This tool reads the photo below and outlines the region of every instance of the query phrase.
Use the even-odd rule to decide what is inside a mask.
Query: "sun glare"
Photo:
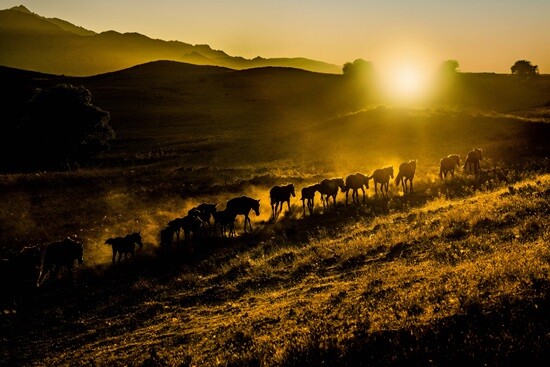
[[[433,89],[438,65],[435,55],[437,54],[430,45],[423,42],[413,35],[405,39],[395,40],[388,44],[380,55],[380,59],[378,71],[379,83],[383,98],[386,103],[402,105],[419,105],[426,101]]]
[[[426,98],[430,85],[430,74],[428,70],[419,66],[419,65],[403,63],[394,66],[387,70],[383,80],[388,99],[397,103],[412,103],[421,101],[425,96]]]

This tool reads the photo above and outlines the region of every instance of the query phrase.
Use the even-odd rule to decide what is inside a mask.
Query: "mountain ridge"
[[[3,46],[3,51],[0,57],[0,65],[54,74],[63,74],[77,76],[89,76],[124,69],[135,65],[158,60],[169,60],[206,65],[220,66],[235,69],[245,69],[254,67],[273,66],[292,67],[317,72],[335,74],[341,73],[341,66],[301,57],[281,58],[265,58],[259,57],[248,59],[238,56],[231,56],[221,50],[215,50],[206,44],[193,45],[180,41],[154,39],[137,32],[120,33],[114,30],[109,30],[98,33],[58,18],[47,18],[34,13],[21,5],[8,9],[0,10],[0,42]]]

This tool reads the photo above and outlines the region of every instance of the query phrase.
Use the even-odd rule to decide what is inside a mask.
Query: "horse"
[[[460,156],[457,154],[452,154],[445,157],[440,160],[440,170],[439,175],[442,180],[446,178],[447,174],[447,173],[451,173],[451,177],[454,177],[454,172],[455,168],[460,166]]]
[[[188,215],[180,219],[181,230],[182,229],[184,233],[184,243],[188,243],[191,237],[192,232],[192,240],[195,242],[202,236],[204,227],[204,221],[199,217],[191,215]]]
[[[290,196],[295,197],[295,186],[291,183],[286,185],[282,186],[277,185],[271,188],[269,193],[270,193],[271,206],[272,210],[273,219],[276,219],[282,210],[284,202],[286,202],[288,206],[288,211],[290,211]]]
[[[207,224],[210,229],[212,229],[212,225],[210,220],[217,209],[217,203],[202,203],[188,211],[188,215],[196,216],[202,220],[205,224]]]
[[[190,216],[189,214],[185,216],[180,218],[176,218],[168,223],[167,227],[171,228],[173,232],[177,234],[177,243],[181,242],[180,241],[180,230],[183,230],[184,234],[184,242],[187,244],[193,232],[193,240],[195,241],[201,236],[204,226],[204,221],[197,216],[192,214]]]
[[[321,195],[321,199],[323,203],[324,210],[329,210],[330,197],[334,198],[333,199],[333,210],[336,211],[336,198],[338,191],[339,187],[343,193],[345,190],[345,183],[343,178],[337,177],[338,178],[324,179],[319,183],[319,187],[318,191],[319,191]]]
[[[408,162],[404,162],[400,164],[398,173],[395,179],[395,183],[397,187],[401,183],[404,193],[413,192],[413,179],[415,174],[416,168],[417,160],[409,160]],[[407,191],[407,181],[409,181],[410,185],[409,189]]]
[[[468,172],[472,173],[472,168],[473,166],[475,176],[477,176],[480,168],[479,161],[482,160],[482,150],[479,148],[475,148],[467,153],[467,156],[465,160],[464,169],[468,168]]]
[[[222,210],[214,213],[214,235],[218,226],[220,227],[221,235],[224,238],[226,234],[226,230],[229,230],[229,237],[235,236],[234,223],[237,215],[226,210]]]
[[[311,215],[313,214],[314,202],[315,193],[320,189],[320,184],[318,183],[313,185],[305,187],[301,189],[301,199],[303,206],[303,214],[305,218],[306,212],[306,200],[307,202],[307,206]]]
[[[50,243],[45,247],[40,270],[36,285],[38,288],[42,284],[47,274],[49,274],[51,280],[55,279],[56,276],[61,267],[66,267],[70,277],[74,282],[74,277],[72,269],[74,265],[74,261],[77,261],[80,265],[83,264],[83,244],[70,238],[66,238],[62,240]]]
[[[226,210],[235,215],[244,215],[244,230],[247,234],[247,222],[251,231],[252,231],[251,221],[249,215],[250,210],[254,210],[255,214],[258,216],[260,213],[259,209],[259,205],[260,199],[254,199],[250,197],[246,196],[242,196],[233,198],[227,201],[226,206]]]
[[[352,199],[355,204],[359,204],[359,197],[358,190],[361,189],[363,193],[363,203],[365,203],[366,199],[365,189],[363,188],[369,189],[369,177],[364,175],[360,173],[356,173],[350,175],[346,177],[345,183],[346,205],[348,205],[348,195],[350,188],[352,191]]]
[[[175,228],[167,225],[166,227],[160,230],[160,246],[163,251],[167,252],[172,250],[173,248],[173,239],[175,232]]]
[[[375,194],[377,194],[377,185],[380,184],[380,188],[382,195],[388,196],[389,186],[389,182],[390,178],[394,179],[394,171],[393,166],[387,166],[382,168],[376,169],[370,177],[369,175],[369,179],[373,179],[375,191]]]
[[[129,234],[123,237],[119,237],[109,238],[104,243],[112,246],[112,260],[113,266],[115,263],[115,259],[118,252],[118,259],[116,262],[119,264],[124,254],[125,259],[127,259],[128,255],[132,255],[134,258],[135,250],[135,245],[138,245],[141,249],[143,246],[141,235],[141,231]]]

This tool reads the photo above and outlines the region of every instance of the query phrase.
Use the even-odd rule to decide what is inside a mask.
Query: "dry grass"
[[[506,364],[520,357],[538,361],[547,354],[547,321],[542,317],[548,310],[547,292],[550,284],[549,211],[550,175],[542,176],[452,199],[437,196],[420,206],[389,210],[387,214],[373,215],[370,210],[341,207],[335,218],[325,215],[299,220],[287,217],[275,225],[267,223],[251,235],[234,240],[230,246],[203,248],[177,259],[166,260],[161,257],[144,257],[119,269],[112,269],[103,265],[79,270],[79,289],[50,287],[38,296],[43,307],[29,309],[22,320],[4,319],[8,323],[21,323],[15,334],[3,337],[10,349],[3,352],[7,359],[22,365],[150,365],[262,365],[269,366],[320,365],[382,365],[400,363],[424,364],[458,360],[476,364]]]
[[[110,111],[119,137],[112,150],[98,160],[97,167],[62,173],[13,174],[0,176],[0,254],[5,254],[24,245],[48,242],[76,234],[85,244],[85,265],[76,270],[77,287],[68,286],[63,276],[31,294],[16,314],[0,316],[0,364],[11,366],[183,366],[426,365],[430,364],[509,365],[519,360],[539,364],[548,356],[549,267],[548,196],[550,192],[548,126],[527,112],[509,111],[509,101],[517,101],[513,108],[528,108],[545,98],[547,78],[536,85],[523,85],[524,98],[518,101],[514,81],[500,76],[462,76],[463,88],[448,96],[450,107],[419,110],[377,107],[358,111],[338,77],[276,70],[256,70],[226,74],[220,79],[213,75],[158,76],[154,69],[144,77],[130,71],[84,79],[69,79],[90,88],[98,105]],[[298,190],[325,177],[343,176],[357,171],[370,174],[376,168],[418,158],[415,193],[404,196],[392,182],[389,198],[375,197],[371,187],[366,206],[343,206],[341,193],[336,214],[323,214],[318,197],[314,216],[302,218],[300,197],[292,199],[292,213],[285,212],[276,222],[270,221],[268,190],[272,185],[293,182]],[[252,216],[253,234],[242,235],[242,221],[237,224],[238,238],[205,240],[191,250],[163,258],[157,251],[159,228],[201,202],[216,202],[222,209],[229,198],[244,194],[261,199],[261,216]],[[479,180],[462,172],[444,182],[438,179],[439,158],[455,152],[463,155],[477,145],[485,150]],[[115,268],[110,266],[111,250],[104,239],[142,229],[145,245],[134,260]],[[487,91],[482,95],[469,95],[480,82]],[[472,105],[458,103],[466,97]]]

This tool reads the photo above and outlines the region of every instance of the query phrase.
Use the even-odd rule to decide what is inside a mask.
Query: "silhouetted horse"
[[[413,179],[415,174],[416,168],[417,160],[409,160],[408,162],[404,162],[400,164],[398,173],[396,177],[395,181],[396,187],[401,183],[404,193],[411,192],[413,191]],[[409,181],[410,185],[409,189],[407,191],[407,181]]]
[[[198,216],[194,215],[188,215],[181,218],[177,218],[173,220],[168,223],[168,227],[172,229],[176,233],[177,239],[177,243],[181,242],[180,241],[180,237],[179,235],[181,229],[184,233],[184,242],[188,243],[192,233],[193,242],[197,240],[201,237],[203,230],[204,226],[204,222]]]
[[[67,237],[66,239],[48,244],[45,248],[39,276],[36,284],[38,288],[43,282],[45,277],[49,274],[50,279],[54,280],[61,267],[66,267],[69,273],[69,277],[74,281],[74,276],[72,270],[75,259],[79,264],[83,264],[83,246],[81,243]]]
[[[202,203],[188,211],[188,215],[191,215],[196,216],[202,220],[205,224],[207,224],[210,229],[212,229],[212,225],[210,221],[211,218],[216,211],[217,209],[217,204],[213,203]]]
[[[235,215],[244,215],[245,218],[244,223],[244,230],[247,234],[247,222],[251,231],[252,231],[251,221],[249,215],[250,210],[254,210],[254,211],[257,216],[260,214],[259,207],[259,203],[260,199],[254,199],[246,196],[242,196],[233,198],[227,201],[226,210]]]
[[[174,227],[170,226],[167,225],[166,227],[160,230],[160,246],[163,251],[168,252],[173,251],[174,235],[176,230]]]
[[[482,151],[480,148],[476,148],[470,151],[469,151],[465,160],[464,169],[468,168],[468,172],[472,174],[472,168],[473,168],[475,176],[477,176],[479,172],[480,166],[479,162],[482,160]]]
[[[305,218],[306,212],[306,200],[307,202],[307,206],[311,215],[313,214],[315,193],[320,189],[320,184],[318,183],[313,185],[305,187],[301,189],[301,199],[303,206],[303,213]]]
[[[295,197],[295,188],[293,183],[282,186],[275,186],[270,189],[270,196],[272,212],[273,218],[276,219],[282,210],[284,202],[286,202],[288,206],[288,211],[290,211],[290,196]]]
[[[389,182],[390,178],[394,179],[394,171],[393,166],[387,166],[382,168],[376,169],[370,177],[369,175],[369,179],[373,179],[375,190],[375,194],[377,194],[377,184],[380,184],[380,188],[382,195],[388,196],[389,186]]]
[[[442,180],[446,178],[447,174],[447,173],[451,173],[451,177],[454,177],[454,172],[455,168],[460,166],[460,156],[457,154],[452,154],[445,157],[440,160],[440,170],[439,175]]]
[[[184,242],[187,243],[192,239],[193,242],[196,242],[203,235],[204,225],[204,221],[199,217],[197,217],[192,215],[188,215],[180,219],[181,228],[184,233]],[[190,237],[192,232],[192,238]]]
[[[236,214],[225,210],[221,210],[214,213],[214,235],[218,226],[220,227],[221,234],[222,238],[226,236],[226,230],[229,230],[229,237],[235,236],[235,232],[234,223],[236,218]]]
[[[336,198],[338,191],[339,187],[343,193],[345,190],[345,183],[343,178],[337,177],[338,178],[324,179],[319,183],[319,187],[318,191],[320,192],[323,205],[325,211],[329,209],[330,199],[332,196],[333,200],[333,210],[336,211]]]
[[[356,173],[350,175],[346,177],[345,183],[346,205],[348,205],[348,195],[350,188],[352,191],[352,199],[355,204],[359,204],[359,197],[358,190],[361,189],[363,194],[363,203],[365,203],[366,199],[365,189],[363,188],[369,189],[369,177],[364,175],[360,173]]]
[[[115,258],[118,253],[118,258],[117,263],[121,263],[120,262],[123,256],[127,259],[128,255],[132,255],[134,258],[135,250],[135,246],[137,245],[142,249],[143,245],[140,232],[134,232],[123,237],[119,237],[109,238],[104,243],[112,246],[112,263],[115,264]]]

